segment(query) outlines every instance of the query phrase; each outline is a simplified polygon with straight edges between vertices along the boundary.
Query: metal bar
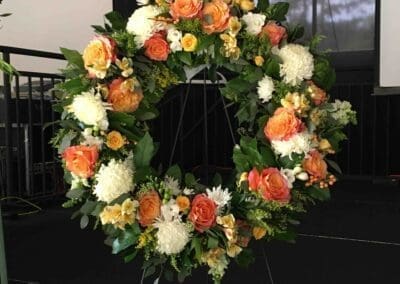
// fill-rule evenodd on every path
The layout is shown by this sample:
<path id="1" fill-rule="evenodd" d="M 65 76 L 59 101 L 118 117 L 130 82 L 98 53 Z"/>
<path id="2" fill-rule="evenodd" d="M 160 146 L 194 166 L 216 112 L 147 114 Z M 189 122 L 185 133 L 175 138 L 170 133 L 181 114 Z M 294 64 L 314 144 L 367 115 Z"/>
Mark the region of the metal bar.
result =
<path id="1" fill-rule="evenodd" d="M 374 95 L 372 98 L 373 111 L 372 124 L 372 177 L 375 177 L 376 175 L 376 132 L 377 123 L 376 122 L 377 113 L 376 104 L 376 98 Z"/>
<path id="2" fill-rule="evenodd" d="M 8 284 L 7 273 L 7 269 L 6 260 L 5 249 L 4 236 L 3 229 L 2 220 L 1 203 L 0 206 L 0 283 Z"/>
<path id="3" fill-rule="evenodd" d="M 34 144 L 33 135 L 33 126 L 32 105 L 32 77 L 28 77 L 28 126 L 29 124 L 28 131 L 28 140 L 27 142 L 29 146 L 28 157 L 25 158 L 28 159 L 29 165 L 29 173 L 30 181 L 27 190 L 28 195 L 34 194 L 33 193 L 33 191 L 35 187 L 34 175 L 33 174 L 33 142 Z"/>
<path id="4" fill-rule="evenodd" d="M 4 86 L 4 103 L 5 125 L 5 144 L 6 154 L 5 152 L 6 158 L 6 195 L 12 195 L 12 190 L 14 187 L 13 171 L 12 158 L 12 135 L 10 111 L 8 107 L 11 102 L 11 87 L 10 76 L 5 72 L 3 72 Z M 6 63 L 10 63 L 10 54 L 6 52 L 3 52 L 3 59 Z"/>
<path id="5" fill-rule="evenodd" d="M 57 176 L 56 174 L 57 170 L 57 166 L 55 161 L 57 160 L 57 153 L 54 147 L 52 147 L 52 151 L 53 167 L 52 173 L 53 175 L 53 184 L 54 190 L 57 190 L 56 185 L 57 187 Z M 51 110 L 51 121 L 55 121 L 56 120 L 55 116 L 55 112 L 53 108 Z M 52 124 L 52 137 L 54 136 L 56 131 L 55 124 Z M 55 98 L 55 92 L 53 91 L 51 91 L 51 97 L 53 101 Z M 51 79 L 52 86 L 54 89 L 55 81 L 54 79 Z"/>
<path id="6" fill-rule="evenodd" d="M 312 0 L 312 36 L 315 36 L 317 33 L 317 0 Z"/>
<path id="7" fill-rule="evenodd" d="M 360 132 L 360 143 L 358 143 L 359 147 L 360 154 L 359 165 L 359 174 L 362 175 L 363 173 L 364 157 L 363 153 L 364 149 L 364 128 L 364 107 L 365 103 L 364 96 L 365 96 L 364 91 L 364 84 L 362 84 L 361 86 L 361 90 L 360 97 L 361 95 L 360 110 L 359 128 Z"/>
<path id="8" fill-rule="evenodd" d="M 47 78 L 52 79 L 50 78 L 59 79 L 64 79 L 65 77 L 61 75 L 57 74 L 45 73 L 40 72 L 24 71 L 17 71 L 19 72 L 21 76 L 40 77 Z"/>
<path id="9" fill-rule="evenodd" d="M 45 156 L 45 139 L 43 127 L 44 123 L 44 92 L 43 90 L 44 86 L 43 77 L 40 77 L 40 113 L 41 133 L 41 161 L 42 181 L 42 193 L 44 194 L 46 191 L 46 170 L 45 161 L 46 163 Z"/>
<path id="10" fill-rule="evenodd" d="M 40 57 L 55 59 L 65 60 L 65 58 L 63 54 L 56 53 L 43 51 L 27 49 L 15 47 L 5 46 L 0 45 L 0 52 L 5 53 L 12 54 L 16 54 L 29 56 Z"/>
<path id="11" fill-rule="evenodd" d="M 209 176 L 208 164 L 209 166 L 209 161 L 208 150 L 209 146 L 208 139 L 208 117 L 207 96 L 207 87 L 206 72 L 204 69 L 203 74 L 203 78 L 204 82 L 203 87 L 203 107 L 204 125 L 203 129 L 204 133 L 204 147 L 203 166 L 205 166 L 205 181 L 207 185 L 209 180 L 208 174 Z"/>
<path id="12" fill-rule="evenodd" d="M 17 144 L 16 142 L 17 150 L 17 164 L 16 162 L 17 168 L 17 176 L 18 192 L 18 196 L 21 196 L 22 192 L 22 184 L 23 178 L 22 180 L 23 172 L 22 174 L 21 155 L 21 137 L 20 132 L 21 128 L 20 117 L 20 99 L 19 78 L 17 75 L 15 78 L 15 91 L 16 95 L 15 104 L 16 126 L 16 134 Z"/>
<path id="13" fill-rule="evenodd" d="M 391 116 L 390 108 L 391 104 L 390 103 L 391 98 L 387 96 L 386 101 L 386 121 L 385 134 L 386 138 L 385 157 L 385 171 L 384 175 L 390 175 L 390 156 L 390 133 L 391 125 L 390 114 Z"/>

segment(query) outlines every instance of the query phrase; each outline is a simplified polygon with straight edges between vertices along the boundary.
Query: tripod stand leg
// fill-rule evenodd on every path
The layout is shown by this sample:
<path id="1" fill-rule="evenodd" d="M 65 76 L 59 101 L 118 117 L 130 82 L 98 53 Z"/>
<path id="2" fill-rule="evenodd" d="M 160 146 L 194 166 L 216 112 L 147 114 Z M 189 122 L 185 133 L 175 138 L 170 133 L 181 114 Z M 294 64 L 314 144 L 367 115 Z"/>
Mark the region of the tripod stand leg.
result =
<path id="1" fill-rule="evenodd" d="M 3 284 L 8 284 L 7 275 L 6 259 L 5 252 L 5 247 L 3 233 L 2 217 L 1 210 L 1 204 L 0 207 L 0 283 Z"/>

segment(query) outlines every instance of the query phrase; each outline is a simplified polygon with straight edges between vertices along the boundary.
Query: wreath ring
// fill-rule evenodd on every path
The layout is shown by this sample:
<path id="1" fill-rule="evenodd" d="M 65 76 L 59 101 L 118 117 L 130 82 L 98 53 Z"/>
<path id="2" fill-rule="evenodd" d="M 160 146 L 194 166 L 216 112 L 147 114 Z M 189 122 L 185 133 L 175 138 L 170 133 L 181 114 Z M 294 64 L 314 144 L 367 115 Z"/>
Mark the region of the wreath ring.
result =
<path id="1" fill-rule="evenodd" d="M 140 251 L 144 256 L 143 268 L 149 276 L 161 265 L 164 277 L 173 280 L 175 273 L 180 283 L 198 267 L 206 264 L 215 282 L 219 284 L 232 258 L 240 263 L 248 263 L 250 256 L 248 245 L 251 240 L 294 239 L 293 227 L 299 214 L 309 205 L 329 198 L 329 188 L 337 179 L 327 169 L 340 171 L 337 164 L 326 158 L 339 150 L 339 143 L 346 138 L 342 129 L 349 123 L 356 123 L 356 115 L 348 102 L 330 101 L 327 92 L 334 84 L 335 74 L 325 55 L 316 48 L 320 38 L 315 36 L 306 46 L 299 43 L 304 31 L 303 27 L 283 25 L 290 4 L 281 2 L 271 5 L 266 1 L 258 1 L 257 8 L 251 0 L 222 1 L 184 0 L 162 1 L 139 1 L 143 6 L 135 11 L 128 21 L 114 12 L 107 14 L 105 26 L 93 26 L 97 34 L 82 53 L 64 48 L 60 49 L 68 61 L 65 71 L 66 81 L 58 85 L 59 101 L 53 108 L 61 113 L 60 128 L 52 141 L 62 158 L 66 182 L 71 185 L 64 207 L 79 206 L 73 217 L 79 216 L 82 229 L 89 225 L 89 216 L 94 218 L 94 227 L 102 226 L 114 254 L 121 253 L 126 261 L 132 261 Z M 203 69 L 207 64 L 210 81 L 216 82 L 218 68 L 226 68 L 236 75 L 220 90 L 223 97 L 238 105 L 237 118 L 241 127 L 240 144 L 235 146 L 233 153 L 237 181 L 223 187 L 202 185 L 191 173 L 182 174 L 178 166 L 173 166 L 164 173 L 159 173 L 150 166 L 157 147 L 149 133 L 148 121 L 158 116 L 157 105 L 168 88 L 187 80 L 194 68 Z"/>

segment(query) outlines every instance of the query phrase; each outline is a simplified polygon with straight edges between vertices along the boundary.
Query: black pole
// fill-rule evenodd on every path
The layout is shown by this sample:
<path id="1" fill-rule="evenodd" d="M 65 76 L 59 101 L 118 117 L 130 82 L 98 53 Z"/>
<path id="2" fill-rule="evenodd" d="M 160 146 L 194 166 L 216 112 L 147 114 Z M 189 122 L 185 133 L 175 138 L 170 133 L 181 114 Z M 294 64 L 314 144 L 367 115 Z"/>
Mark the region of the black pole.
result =
<path id="1" fill-rule="evenodd" d="M 0 283 L 8 283 L 7 276 L 6 256 L 5 255 L 5 247 L 3 233 L 2 217 L 1 208 L 1 203 L 0 206 Z"/>
<path id="2" fill-rule="evenodd" d="M 317 0 L 312 0 L 312 36 L 315 36 L 317 32 Z"/>

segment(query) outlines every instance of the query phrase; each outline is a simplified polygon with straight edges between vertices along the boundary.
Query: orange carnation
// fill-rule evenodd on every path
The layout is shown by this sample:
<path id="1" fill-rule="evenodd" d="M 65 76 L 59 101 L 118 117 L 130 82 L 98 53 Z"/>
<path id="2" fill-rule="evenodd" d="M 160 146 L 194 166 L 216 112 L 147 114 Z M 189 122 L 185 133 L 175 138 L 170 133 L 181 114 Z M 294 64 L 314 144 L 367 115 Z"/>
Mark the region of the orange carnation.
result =
<path id="1" fill-rule="evenodd" d="M 145 53 L 146 56 L 152 60 L 159 61 L 166 61 L 170 52 L 170 48 L 169 45 L 165 39 L 165 37 L 160 33 L 156 33 L 144 43 Z"/>
<path id="2" fill-rule="evenodd" d="M 269 140 L 286 140 L 295 134 L 301 131 L 303 126 L 301 120 L 297 118 L 293 110 L 281 107 L 276 110 L 274 114 L 268 121 L 264 128 L 264 133 Z"/>
<path id="3" fill-rule="evenodd" d="M 106 75 L 107 71 L 111 64 L 115 59 L 115 52 L 114 50 L 116 45 L 114 41 L 104 36 L 97 36 L 92 40 L 84 50 L 83 55 L 83 59 L 85 68 L 89 73 L 90 78 L 98 78 L 103 79 Z"/>
<path id="4" fill-rule="evenodd" d="M 98 150 L 96 146 L 87 146 L 80 145 L 74 146 L 69 147 L 63 152 L 62 156 L 65 161 L 67 169 L 74 174 L 82 178 L 88 178 L 94 175 L 94 171 L 95 165 L 97 161 L 98 157 Z"/>
<path id="5" fill-rule="evenodd" d="M 156 218 L 160 215 L 161 201 L 158 193 L 154 190 L 151 191 L 143 194 L 142 194 L 139 199 L 139 223 L 144 227 L 146 227 L 152 224 Z"/>
<path id="6" fill-rule="evenodd" d="M 112 81 L 109 87 L 109 93 L 107 99 L 108 103 L 112 104 L 114 111 L 121 112 L 134 112 L 138 108 L 140 103 L 143 98 L 143 94 L 141 90 L 133 85 L 135 85 L 132 79 L 128 79 L 124 80 L 123 78 L 119 78 Z"/>
<path id="7" fill-rule="evenodd" d="M 220 0 L 214 0 L 205 4 L 202 11 L 202 28 L 205 33 L 210 34 L 217 32 L 222 32 L 226 30 L 229 24 L 230 14 L 230 10 L 228 5 L 224 1 Z"/>
<path id="8" fill-rule="evenodd" d="M 203 5 L 203 1 L 201 0 L 174 0 L 170 5 L 170 13 L 174 19 L 178 19 L 180 18 L 187 19 L 191 19 L 196 17 L 199 13 Z"/>
<path id="9" fill-rule="evenodd" d="M 283 39 L 287 37 L 286 28 L 279 25 L 274 21 L 269 21 L 263 28 L 261 34 L 261 35 L 265 35 L 269 38 L 270 42 L 273 46 L 279 45 L 282 39 Z"/>
<path id="10" fill-rule="evenodd" d="M 314 150 L 309 153 L 308 157 L 305 158 L 303 162 L 303 168 L 311 175 L 318 179 L 325 179 L 327 175 L 327 165 L 322 156 L 318 151 Z"/>

